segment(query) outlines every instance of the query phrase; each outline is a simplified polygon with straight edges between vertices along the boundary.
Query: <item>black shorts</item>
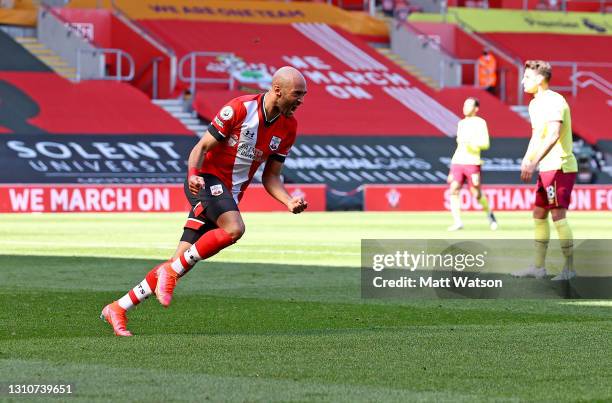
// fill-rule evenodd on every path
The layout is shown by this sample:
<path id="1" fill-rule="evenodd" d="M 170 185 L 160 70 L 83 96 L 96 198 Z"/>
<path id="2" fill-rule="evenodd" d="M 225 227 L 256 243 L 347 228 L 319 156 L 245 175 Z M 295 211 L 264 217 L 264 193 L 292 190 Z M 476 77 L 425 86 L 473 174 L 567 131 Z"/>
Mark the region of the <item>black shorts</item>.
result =
<path id="1" fill-rule="evenodd" d="M 189 190 L 187 179 L 184 184 L 184 192 L 192 207 L 189 213 L 187 221 L 184 227 L 185 230 L 192 230 L 198 232 L 200 236 L 207 231 L 217 228 L 216 222 L 219 216 L 228 211 L 239 211 L 238 207 L 233 197 L 231 192 L 215 175 L 203 174 L 204 184 L 197 195 L 192 194 Z"/>

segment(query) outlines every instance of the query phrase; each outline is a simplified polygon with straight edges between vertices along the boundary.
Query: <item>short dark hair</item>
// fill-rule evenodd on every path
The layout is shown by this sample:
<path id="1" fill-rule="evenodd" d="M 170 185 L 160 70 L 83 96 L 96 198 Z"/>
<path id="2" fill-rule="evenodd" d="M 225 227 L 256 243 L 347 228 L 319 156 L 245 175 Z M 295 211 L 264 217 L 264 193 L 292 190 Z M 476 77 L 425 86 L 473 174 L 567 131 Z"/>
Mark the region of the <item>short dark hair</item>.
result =
<path id="1" fill-rule="evenodd" d="M 542 75 L 545 79 L 548 83 L 552 77 L 552 69 L 551 64 L 547 62 L 542 60 L 529 60 L 525 62 L 525 69 L 529 69 L 533 70 L 538 74 Z"/>
<path id="2" fill-rule="evenodd" d="M 468 101 L 466 100 L 471 100 L 475 103 L 474 104 L 475 107 L 479 107 L 480 105 L 479 99 L 475 97 L 469 97 L 465 100 Z"/>

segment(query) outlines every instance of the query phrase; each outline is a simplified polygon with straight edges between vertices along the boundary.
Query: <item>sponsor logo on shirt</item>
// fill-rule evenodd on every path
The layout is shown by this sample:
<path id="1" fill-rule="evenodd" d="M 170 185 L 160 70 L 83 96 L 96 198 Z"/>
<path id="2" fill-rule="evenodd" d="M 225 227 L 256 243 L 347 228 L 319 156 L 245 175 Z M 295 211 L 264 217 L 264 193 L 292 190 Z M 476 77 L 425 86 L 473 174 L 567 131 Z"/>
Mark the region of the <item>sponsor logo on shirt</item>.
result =
<path id="1" fill-rule="evenodd" d="M 243 136 L 250 140 L 254 139 L 255 132 L 254 132 L 249 129 L 247 129 L 241 132 L 241 136 Z"/>
<path id="2" fill-rule="evenodd" d="M 261 162 L 263 161 L 263 151 L 256 148 L 250 144 L 245 142 L 241 142 L 238 147 L 237 151 L 237 155 L 242 158 L 254 161 Z"/>
<path id="3" fill-rule="evenodd" d="M 215 117 L 214 120 L 215 123 L 222 128 L 224 127 L 224 123 L 217 117 Z"/>

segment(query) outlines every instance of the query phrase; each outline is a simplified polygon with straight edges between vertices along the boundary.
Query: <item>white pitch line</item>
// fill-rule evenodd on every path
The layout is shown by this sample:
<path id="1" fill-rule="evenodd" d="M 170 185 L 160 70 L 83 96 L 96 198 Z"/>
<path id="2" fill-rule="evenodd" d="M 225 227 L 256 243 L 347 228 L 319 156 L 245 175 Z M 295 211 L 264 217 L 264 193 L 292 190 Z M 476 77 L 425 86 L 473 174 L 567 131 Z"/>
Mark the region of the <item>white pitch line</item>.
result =
<path id="1" fill-rule="evenodd" d="M 0 241 L 0 245 L 44 246 L 51 247 L 69 247 L 73 249 L 80 248 L 106 248 L 129 249 L 148 249 L 152 248 L 167 249 L 172 249 L 176 246 L 173 244 L 124 244 L 92 243 L 84 244 L 80 243 L 76 245 L 73 243 L 25 241 Z M 229 249 L 224 253 L 238 253 L 261 254 L 265 253 L 270 254 L 276 254 L 315 255 L 355 256 L 359 256 L 360 252 L 347 252 L 323 250 L 321 251 L 297 250 L 269 249 L 262 249 L 256 245 L 245 245 L 241 248 Z M 249 248 L 256 248 L 255 250 Z M 325 246 L 329 246 L 327 243 Z"/>

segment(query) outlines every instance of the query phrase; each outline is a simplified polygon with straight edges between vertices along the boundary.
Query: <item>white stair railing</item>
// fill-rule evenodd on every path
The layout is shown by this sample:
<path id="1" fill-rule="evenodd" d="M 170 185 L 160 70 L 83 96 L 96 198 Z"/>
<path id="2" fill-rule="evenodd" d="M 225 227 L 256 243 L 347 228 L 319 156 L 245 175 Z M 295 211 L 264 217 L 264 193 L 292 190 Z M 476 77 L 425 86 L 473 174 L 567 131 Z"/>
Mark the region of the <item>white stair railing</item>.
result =
<path id="1" fill-rule="evenodd" d="M 112 80 L 115 81 L 130 81 L 134 78 L 135 70 L 135 63 L 133 57 L 128 53 L 120 49 L 106 48 L 95 48 L 93 49 L 77 49 L 76 80 L 77 82 L 83 79 Z M 97 74 L 91 77 L 83 76 L 81 62 L 83 55 L 91 55 L 99 60 L 98 69 Z M 108 55 L 114 55 L 116 59 L 115 74 L 110 74 L 106 69 L 106 63 Z M 128 64 L 128 73 L 124 76 L 123 71 L 124 62 Z"/>
<path id="2" fill-rule="evenodd" d="M 197 65 L 199 59 L 204 58 L 209 58 L 213 57 L 217 58 L 222 57 L 232 60 L 236 57 L 233 53 L 225 52 L 194 51 L 187 54 L 180 59 L 178 65 L 178 80 L 190 84 L 190 91 L 192 95 L 196 93 L 196 85 L 204 83 L 227 83 L 230 90 L 234 90 L 234 79 L 230 68 L 227 78 L 215 78 L 205 77 L 198 72 Z M 186 75 L 184 71 L 186 62 L 189 66 L 189 71 Z"/>
<path id="3" fill-rule="evenodd" d="M 596 88 L 603 93 L 612 99 L 612 83 L 611 83 L 597 73 L 590 71 L 578 71 L 571 76 L 571 80 L 573 85 L 577 88 L 586 88 L 592 86 Z"/>

